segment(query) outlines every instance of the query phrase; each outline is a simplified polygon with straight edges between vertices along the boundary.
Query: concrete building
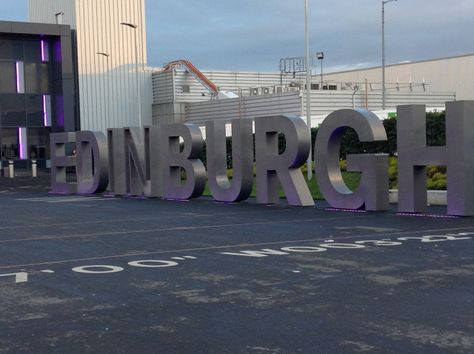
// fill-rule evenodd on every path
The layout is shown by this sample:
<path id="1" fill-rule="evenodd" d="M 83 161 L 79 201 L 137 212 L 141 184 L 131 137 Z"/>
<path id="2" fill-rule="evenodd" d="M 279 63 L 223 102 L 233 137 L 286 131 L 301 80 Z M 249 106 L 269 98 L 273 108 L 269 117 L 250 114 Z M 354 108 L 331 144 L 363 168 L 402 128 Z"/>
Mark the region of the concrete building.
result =
<path id="1" fill-rule="evenodd" d="M 10 162 L 16 166 L 24 168 L 28 166 L 28 160 L 35 159 L 40 167 L 45 167 L 50 157 L 49 144 L 49 132 L 75 131 L 79 125 L 75 113 L 74 75 L 72 55 L 71 28 L 66 25 L 56 25 L 10 22 L 0 22 L 0 167 L 5 168 Z"/>
<path id="2" fill-rule="evenodd" d="M 151 73 L 144 70 L 147 60 L 145 14 L 145 0 L 29 0 L 29 22 L 69 24 L 75 32 L 75 40 L 77 47 L 77 64 L 80 107 L 80 128 L 84 130 L 106 131 L 107 128 L 144 125 L 151 124 Z"/>
<path id="3" fill-rule="evenodd" d="M 306 116 L 305 76 L 301 74 L 280 76 L 279 72 L 250 72 L 204 71 L 200 74 L 212 82 L 218 92 L 234 92 L 239 97 L 219 99 L 218 94 L 210 92 L 208 87 L 187 68 L 178 68 L 153 73 L 153 123 L 158 124 L 174 122 L 191 122 L 200 124 L 209 119 L 221 119 L 227 121 L 233 118 L 254 118 L 268 115 L 287 114 Z M 337 109 L 350 108 L 365 108 L 376 112 L 381 119 L 396 111 L 396 105 L 409 104 L 426 104 L 429 109 L 443 110 L 445 102 L 455 100 L 457 94 L 453 91 L 443 91 L 433 86 L 412 83 L 411 88 L 408 81 L 399 85 L 398 89 L 388 91 L 386 98 L 386 110 L 382 110 L 382 94 L 381 85 L 368 82 L 367 84 L 355 81 L 339 81 L 325 78 L 321 87 L 319 74 L 311 79 L 311 118 L 312 126 L 317 126 L 330 113 Z"/>

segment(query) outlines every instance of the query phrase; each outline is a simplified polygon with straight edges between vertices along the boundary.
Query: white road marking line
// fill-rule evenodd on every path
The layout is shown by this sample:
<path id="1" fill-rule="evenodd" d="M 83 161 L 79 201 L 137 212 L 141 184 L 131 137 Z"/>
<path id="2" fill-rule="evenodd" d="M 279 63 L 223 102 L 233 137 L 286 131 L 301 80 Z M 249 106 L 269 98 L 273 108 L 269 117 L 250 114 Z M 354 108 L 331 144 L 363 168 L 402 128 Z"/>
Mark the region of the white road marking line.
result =
<path id="1" fill-rule="evenodd" d="M 4 277 L 13 276 L 15 277 L 15 283 L 23 283 L 28 282 L 28 274 L 25 272 L 17 272 L 19 273 L 2 274 L 0 277 Z"/>
<path id="2" fill-rule="evenodd" d="M 355 230 L 353 229 L 366 230 L 373 231 L 378 233 L 381 232 L 390 232 L 399 230 L 400 229 L 392 228 L 383 228 L 379 227 L 361 226 L 352 226 L 350 227 L 335 227 L 335 229 L 340 230 Z"/>

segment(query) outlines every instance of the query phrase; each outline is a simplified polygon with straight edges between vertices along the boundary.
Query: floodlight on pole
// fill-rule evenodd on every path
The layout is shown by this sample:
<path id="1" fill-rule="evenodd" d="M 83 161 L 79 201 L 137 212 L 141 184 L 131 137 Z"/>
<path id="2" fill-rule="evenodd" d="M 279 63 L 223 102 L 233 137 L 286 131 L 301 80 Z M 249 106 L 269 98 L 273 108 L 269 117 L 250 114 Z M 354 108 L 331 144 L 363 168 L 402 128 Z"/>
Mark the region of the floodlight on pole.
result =
<path id="1" fill-rule="evenodd" d="M 138 112 L 139 126 L 142 126 L 142 117 L 141 96 L 140 81 L 139 74 L 140 76 L 138 53 L 138 41 L 137 37 L 138 31 L 138 27 L 136 24 L 129 22 L 122 22 L 119 24 L 125 27 L 128 27 L 134 30 L 135 44 L 135 54 L 136 74 L 137 94 Z"/>
<path id="2" fill-rule="evenodd" d="M 323 68 L 324 52 L 317 52 L 316 54 L 316 58 L 321 61 L 321 65 L 320 82 L 320 88 L 322 91 L 323 83 Z"/>
<path id="3" fill-rule="evenodd" d="M 385 4 L 386 4 L 393 1 L 399 1 L 397 0 L 382 0 L 382 109 L 385 110 L 386 106 L 386 93 L 385 74 Z"/>

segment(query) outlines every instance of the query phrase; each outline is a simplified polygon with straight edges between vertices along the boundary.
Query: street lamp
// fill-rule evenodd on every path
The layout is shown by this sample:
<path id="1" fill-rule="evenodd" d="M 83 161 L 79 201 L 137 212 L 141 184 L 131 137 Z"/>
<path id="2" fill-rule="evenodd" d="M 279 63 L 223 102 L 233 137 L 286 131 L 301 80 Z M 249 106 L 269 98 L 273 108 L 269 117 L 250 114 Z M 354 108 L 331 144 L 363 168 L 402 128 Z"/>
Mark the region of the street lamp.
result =
<path id="1" fill-rule="evenodd" d="M 399 1 L 397 0 L 382 0 L 382 109 L 385 110 L 386 89 L 385 80 L 385 4 L 386 4 L 393 1 Z"/>
<path id="2" fill-rule="evenodd" d="M 324 52 L 317 52 L 316 54 L 316 58 L 321 61 L 321 67 L 320 84 L 320 88 L 322 91 L 323 83 L 323 66 Z"/>
<path id="3" fill-rule="evenodd" d="M 110 71 L 109 62 L 110 54 L 103 52 L 98 51 L 96 54 L 106 59 L 107 72 L 110 76 Z M 110 112 L 109 110 L 110 98 L 108 99 L 106 99 L 105 108 L 105 115 L 107 119 L 108 122 L 109 120 L 109 116 Z"/>
<path id="4" fill-rule="evenodd" d="M 308 19 L 309 5 L 309 0 L 305 0 L 305 43 L 306 81 L 306 113 L 307 123 L 310 134 L 310 139 L 311 143 L 312 143 L 311 138 L 311 75 L 310 58 L 310 54 L 309 23 Z M 312 144 L 309 154 L 307 162 L 307 172 L 308 180 L 312 180 Z"/>
<path id="5" fill-rule="evenodd" d="M 121 22 L 120 25 L 127 27 L 128 27 L 134 30 L 135 40 L 135 51 L 136 73 L 137 95 L 138 107 L 138 111 L 139 125 L 142 126 L 142 116 L 141 97 L 140 80 L 139 76 L 138 49 L 138 41 L 137 36 L 138 30 L 138 26 L 135 24 L 127 22 Z"/>

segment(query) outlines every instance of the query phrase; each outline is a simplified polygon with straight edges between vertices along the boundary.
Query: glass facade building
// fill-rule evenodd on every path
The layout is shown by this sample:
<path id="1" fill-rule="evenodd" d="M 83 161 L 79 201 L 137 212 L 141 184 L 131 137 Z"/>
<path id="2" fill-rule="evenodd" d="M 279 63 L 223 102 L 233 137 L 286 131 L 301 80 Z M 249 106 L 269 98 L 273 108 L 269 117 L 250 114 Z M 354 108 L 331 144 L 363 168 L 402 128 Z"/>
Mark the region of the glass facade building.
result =
<path id="1" fill-rule="evenodd" d="M 75 103 L 71 32 L 69 26 L 0 22 L 0 160 L 5 167 L 11 160 L 19 167 L 27 166 L 29 160 L 37 160 L 40 166 L 46 166 L 50 157 L 49 144 L 49 136 L 50 132 L 71 131 L 77 130 Z"/>

